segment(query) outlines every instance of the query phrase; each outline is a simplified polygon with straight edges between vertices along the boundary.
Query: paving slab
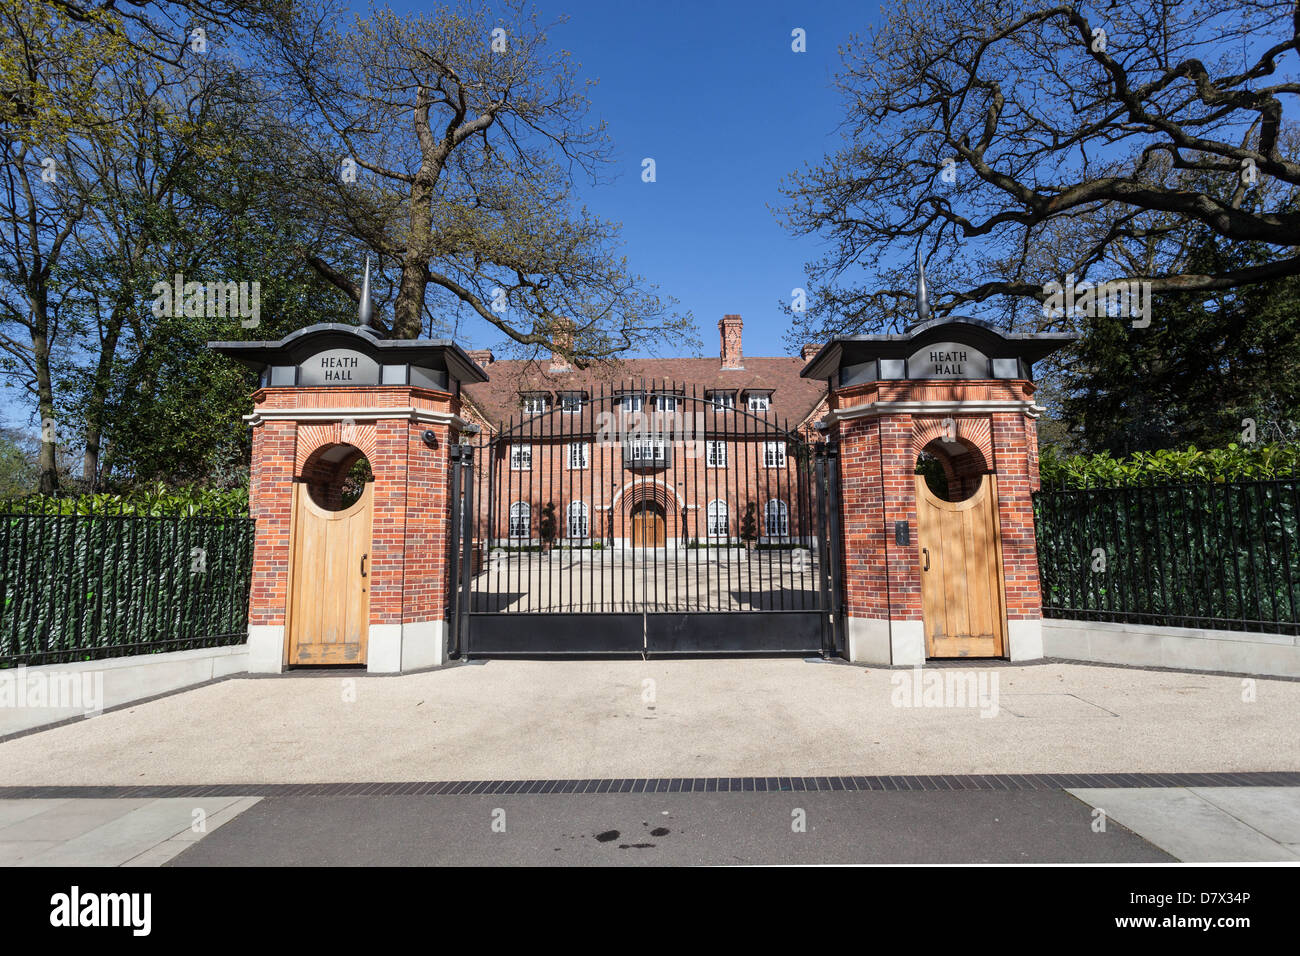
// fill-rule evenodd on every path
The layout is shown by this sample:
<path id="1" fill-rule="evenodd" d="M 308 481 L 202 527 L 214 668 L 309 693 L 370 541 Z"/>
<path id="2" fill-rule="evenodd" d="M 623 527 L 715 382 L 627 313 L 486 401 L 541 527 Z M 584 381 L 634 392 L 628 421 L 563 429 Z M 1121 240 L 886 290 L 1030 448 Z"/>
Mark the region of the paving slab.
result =
<path id="1" fill-rule="evenodd" d="M 1287 845 L 1300 845 L 1300 791 L 1290 788 L 1258 787 L 1226 788 L 1208 788 L 1190 788 L 1191 792 L 1275 841 Z"/>
<path id="2" fill-rule="evenodd" d="M 497 661 L 392 677 L 350 671 L 228 680 L 0 743 L 0 786 L 81 785 L 168 785 L 466 780 L 1042 773 L 1300 771 L 1300 737 L 1293 732 L 1300 703 L 1300 681 L 1256 679 L 1254 699 L 1245 701 L 1241 678 L 1059 663 L 950 667 L 972 681 L 983 677 L 1008 706 L 918 706 L 908 684 L 921 678 L 914 671 L 785 660 Z"/>
<path id="3" fill-rule="evenodd" d="M 1300 788 L 1173 788 L 1095 789 L 1072 789 L 1068 792 L 1092 806 L 1103 810 L 1110 821 L 1115 821 L 1181 861 L 1198 863 L 1221 862 L 1300 862 L 1300 854 L 1244 819 L 1264 823 L 1279 832 L 1287 832 L 1300 812 Z M 1266 820 L 1273 813 L 1282 814 L 1283 821 L 1275 827 Z"/>
<path id="4" fill-rule="evenodd" d="M 45 803 L 46 809 L 17 820 L 0 830 L 0 864 L 34 866 L 88 866 L 161 865 L 253 805 L 261 798 L 222 797 L 218 798 L 102 799 L 72 799 L 41 801 L 0 801 L 0 811 L 16 817 L 18 808 L 8 809 L 7 804 Z M 195 811 L 201 809 L 205 815 L 203 829 L 194 831 Z"/>

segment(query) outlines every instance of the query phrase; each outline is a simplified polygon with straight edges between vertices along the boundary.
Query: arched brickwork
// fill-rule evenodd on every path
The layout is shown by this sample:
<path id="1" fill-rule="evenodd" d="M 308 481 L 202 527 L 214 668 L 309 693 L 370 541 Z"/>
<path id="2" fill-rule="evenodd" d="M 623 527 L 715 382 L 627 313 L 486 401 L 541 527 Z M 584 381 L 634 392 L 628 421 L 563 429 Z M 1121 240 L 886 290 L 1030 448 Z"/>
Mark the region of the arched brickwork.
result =
<path id="1" fill-rule="evenodd" d="M 611 503 L 609 514 L 613 537 L 630 543 L 632 535 L 631 512 L 636 504 L 646 501 L 653 501 L 663 508 L 666 526 L 665 533 L 669 540 L 692 536 L 696 532 L 686 525 L 686 512 L 682 501 L 675 488 L 658 479 L 643 478 L 630 481 L 620 488 Z"/>
<path id="2" fill-rule="evenodd" d="M 354 446 L 371 462 L 375 462 L 377 449 L 374 423 L 363 423 L 331 422 L 325 423 L 299 424 L 297 430 L 297 445 L 295 451 L 295 477 L 304 477 L 304 470 L 312 456 L 330 446 L 344 444 Z"/>
<path id="3" fill-rule="evenodd" d="M 914 455 L 918 455 L 933 441 L 947 437 L 953 437 L 978 451 L 989 468 L 994 462 L 991 419 L 987 416 L 955 416 L 913 416 L 912 421 L 912 445 Z M 954 430 L 951 436 L 944 422 L 953 421 Z"/>

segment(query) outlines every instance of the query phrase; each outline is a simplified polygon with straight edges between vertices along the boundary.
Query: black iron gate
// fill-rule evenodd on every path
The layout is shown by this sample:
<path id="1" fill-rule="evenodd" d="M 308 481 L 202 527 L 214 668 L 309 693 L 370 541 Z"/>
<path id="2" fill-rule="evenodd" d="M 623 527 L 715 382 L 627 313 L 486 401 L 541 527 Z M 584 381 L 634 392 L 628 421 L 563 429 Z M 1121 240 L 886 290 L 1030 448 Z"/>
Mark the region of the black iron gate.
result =
<path id="1" fill-rule="evenodd" d="M 456 558 L 449 653 L 452 657 L 641 656 L 752 654 L 838 655 L 843 651 L 840 581 L 837 447 L 832 443 L 806 441 L 773 415 L 670 383 L 639 382 L 603 389 L 595 395 L 580 392 L 531 399 L 522 414 L 476 442 L 454 448 L 452 553 Z"/>

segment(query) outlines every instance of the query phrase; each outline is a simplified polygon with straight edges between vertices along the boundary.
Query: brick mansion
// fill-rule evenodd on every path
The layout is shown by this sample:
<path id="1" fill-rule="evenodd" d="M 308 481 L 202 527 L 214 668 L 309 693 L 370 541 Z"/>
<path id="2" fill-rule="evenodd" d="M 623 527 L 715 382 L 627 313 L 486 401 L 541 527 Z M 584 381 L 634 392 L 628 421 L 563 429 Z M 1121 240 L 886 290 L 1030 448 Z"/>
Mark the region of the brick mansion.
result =
<path id="1" fill-rule="evenodd" d="M 809 536 L 800 526 L 807 509 L 788 435 L 818 441 L 815 423 L 827 410 L 827 384 L 799 375 L 818 348 L 807 345 L 799 356 L 753 357 L 743 353 L 741 315 L 725 315 L 719 322 L 718 358 L 630 359 L 609 367 L 577 368 L 555 353 L 550 361 L 496 360 L 487 349 L 468 352 L 489 380 L 462 386 L 463 416 L 480 427 L 486 453 L 476 463 L 480 476 L 492 475 L 486 501 L 481 491 L 476 510 L 489 518 L 493 546 L 531 546 L 547 540 L 559 546 L 652 547 L 731 544 L 789 545 Z"/>

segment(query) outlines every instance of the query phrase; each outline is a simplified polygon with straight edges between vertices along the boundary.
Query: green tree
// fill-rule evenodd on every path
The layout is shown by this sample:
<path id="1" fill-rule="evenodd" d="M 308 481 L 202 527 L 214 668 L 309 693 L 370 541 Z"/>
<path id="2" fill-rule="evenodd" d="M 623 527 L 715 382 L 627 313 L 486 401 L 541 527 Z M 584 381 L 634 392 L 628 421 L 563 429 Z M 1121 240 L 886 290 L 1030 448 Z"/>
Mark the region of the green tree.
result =
<path id="1" fill-rule="evenodd" d="M 39 478 L 38 454 L 33 442 L 26 440 L 16 431 L 9 429 L 0 429 L 0 499 L 28 496 L 37 491 Z"/>
<path id="2" fill-rule="evenodd" d="M 1141 276 L 1160 294 L 1211 293 L 1300 274 L 1300 211 L 1291 202 L 1300 189 L 1300 157 L 1295 129 L 1296 6 L 1289 2 L 1204 3 L 1197 0 L 1129 0 L 1123 4 L 1063 3 L 1052 0 L 890 0 L 877 25 L 843 43 L 837 84 L 845 102 L 840 144 L 820 161 L 793 174 L 785 184 L 787 225 L 794 233 L 823 239 L 823 257 L 808 264 L 807 308 L 788 307 L 794 342 L 819 341 L 829 335 L 901 324 L 913 317 L 914 257 L 919 248 L 931 269 L 938 316 L 985 303 L 1020 321 L 1040 320 L 1045 282 Z M 1229 242 L 1267 242 L 1273 253 L 1261 263 L 1209 272 L 1187 268 L 1179 248 L 1185 234 L 1200 227 Z M 1159 253 L 1130 266 L 1133 245 Z"/>
<path id="3" fill-rule="evenodd" d="M 304 220 L 365 243 L 375 253 L 391 294 L 391 334 L 411 339 L 460 310 L 476 316 L 522 350 L 552 349 L 582 365 L 672 336 L 690 336 L 693 322 L 629 269 L 619 250 L 619 226 L 595 218 L 575 200 L 576 177 L 598 178 L 612 161 L 604 123 L 590 121 L 584 86 L 567 52 L 555 48 L 537 12 L 519 0 L 490 5 L 480 0 L 462 0 L 453 7 L 401 17 L 383 8 L 342 28 L 349 16 L 336 2 L 298 6 L 294 27 L 282 38 L 280 59 L 294 83 L 284 91 L 296 135 L 285 140 L 286 199 L 297 203 Z M 324 254 L 309 261 L 355 300 L 358 294 L 354 270 L 341 267 Z"/>
<path id="4" fill-rule="evenodd" d="M 1234 441 L 1264 441 L 1286 437 L 1300 420 L 1300 279 L 1291 277 L 1211 294 L 1194 292 L 1156 296 L 1150 327 L 1135 328 L 1131 319 L 1111 316 L 1094 319 L 1082 326 L 1082 338 L 1058 363 L 1063 372 L 1062 417 L 1077 447 L 1120 455 L 1165 448 L 1222 446 Z M 1207 230 L 1195 231 L 1187 268 L 1200 273 L 1244 270 L 1269 259 L 1270 249 L 1253 244 L 1227 243 Z"/>

